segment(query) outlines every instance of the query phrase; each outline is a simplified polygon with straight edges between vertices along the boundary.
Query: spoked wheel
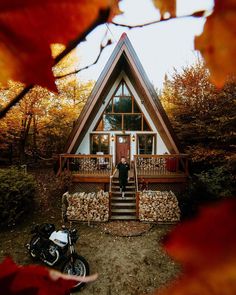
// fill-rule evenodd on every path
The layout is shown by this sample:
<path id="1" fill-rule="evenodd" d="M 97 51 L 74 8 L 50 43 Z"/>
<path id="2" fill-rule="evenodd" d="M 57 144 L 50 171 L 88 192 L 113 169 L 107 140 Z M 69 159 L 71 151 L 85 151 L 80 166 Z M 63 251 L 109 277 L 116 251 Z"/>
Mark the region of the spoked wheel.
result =
<path id="1" fill-rule="evenodd" d="M 84 277 L 89 275 L 89 265 L 85 258 L 79 255 L 75 255 L 73 258 L 71 257 L 66 261 L 62 268 L 62 272 L 67 274 L 72 275 L 80 276 Z M 78 282 L 71 291 L 73 291 L 71 292 L 77 291 L 83 287 L 86 284 L 82 282 Z"/>

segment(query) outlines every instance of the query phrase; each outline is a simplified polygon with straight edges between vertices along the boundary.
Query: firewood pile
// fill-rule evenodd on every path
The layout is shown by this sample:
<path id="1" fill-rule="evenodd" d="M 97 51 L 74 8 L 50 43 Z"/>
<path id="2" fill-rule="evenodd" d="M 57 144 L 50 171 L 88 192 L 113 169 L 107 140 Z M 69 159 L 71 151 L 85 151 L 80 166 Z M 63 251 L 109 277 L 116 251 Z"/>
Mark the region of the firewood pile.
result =
<path id="1" fill-rule="evenodd" d="M 65 217 L 69 220 L 84 221 L 88 221 L 88 222 L 92 221 L 103 222 L 108 221 L 109 217 L 109 193 L 102 191 L 89 193 L 82 192 L 71 194 L 65 193 L 62 198 L 62 214 L 65 219 Z"/>
<path id="2" fill-rule="evenodd" d="M 142 191 L 139 196 L 139 219 L 142 221 L 168 222 L 175 222 L 179 221 L 180 217 L 180 210 L 178 205 L 178 201 L 175 195 L 172 191 Z"/>
<path id="3" fill-rule="evenodd" d="M 152 170 L 161 169 L 165 169 L 165 167 L 166 163 L 165 158 L 156 158 L 158 159 L 150 158 L 138 158 L 137 164 L 137 168 L 141 169 L 142 170 Z"/>

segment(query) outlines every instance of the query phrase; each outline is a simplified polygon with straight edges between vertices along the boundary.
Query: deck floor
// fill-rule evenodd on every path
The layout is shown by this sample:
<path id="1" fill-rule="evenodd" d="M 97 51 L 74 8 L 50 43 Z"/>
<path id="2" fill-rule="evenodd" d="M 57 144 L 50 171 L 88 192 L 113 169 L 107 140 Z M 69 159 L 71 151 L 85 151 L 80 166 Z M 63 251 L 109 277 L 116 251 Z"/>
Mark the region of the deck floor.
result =
<path id="1" fill-rule="evenodd" d="M 186 177 L 186 175 L 184 172 L 180 171 L 173 172 L 169 171 L 165 171 L 164 173 L 161 171 L 157 169 L 158 170 L 151 170 L 138 169 L 138 178 L 171 178 L 182 177 Z M 76 176 L 87 177 L 106 177 L 104 178 L 110 177 L 110 171 L 104 171 L 100 170 L 102 171 L 97 171 L 91 172 L 85 171 L 75 172 L 72 174 Z M 129 176 L 130 178 L 134 178 L 134 169 L 131 168 L 129 172 Z M 117 171 L 114 176 L 117 177 L 119 176 L 118 171 Z"/>

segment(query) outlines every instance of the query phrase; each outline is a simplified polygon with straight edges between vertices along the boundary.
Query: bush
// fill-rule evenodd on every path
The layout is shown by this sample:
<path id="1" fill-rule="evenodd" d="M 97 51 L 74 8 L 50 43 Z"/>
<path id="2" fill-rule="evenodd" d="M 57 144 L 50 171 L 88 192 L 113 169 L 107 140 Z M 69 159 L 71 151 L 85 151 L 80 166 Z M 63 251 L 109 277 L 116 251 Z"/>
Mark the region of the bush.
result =
<path id="1" fill-rule="evenodd" d="M 26 212 L 28 212 L 32 205 L 36 188 L 36 184 L 32 176 L 16 168 L 12 168 L 8 169 L 0 169 L 0 226 L 11 226 L 15 224 Z"/>
<path id="2" fill-rule="evenodd" d="M 228 197 L 233 196 L 234 192 L 234 178 L 233 176 L 226 167 L 222 166 L 218 167 L 216 167 L 207 171 L 203 171 L 202 173 L 196 175 L 198 179 L 202 184 L 202 185 L 206 187 L 208 194 L 216 198 Z"/>
<path id="3" fill-rule="evenodd" d="M 199 208 L 204 204 L 213 202 L 223 199 L 221 198 L 233 197 L 236 193 L 234 184 L 235 180 L 232 173 L 229 166 L 221 166 L 206 170 L 192 176 L 188 186 L 185 192 L 182 192 L 178 199 L 181 212 L 181 219 L 186 219 L 194 217 L 199 212 Z"/>

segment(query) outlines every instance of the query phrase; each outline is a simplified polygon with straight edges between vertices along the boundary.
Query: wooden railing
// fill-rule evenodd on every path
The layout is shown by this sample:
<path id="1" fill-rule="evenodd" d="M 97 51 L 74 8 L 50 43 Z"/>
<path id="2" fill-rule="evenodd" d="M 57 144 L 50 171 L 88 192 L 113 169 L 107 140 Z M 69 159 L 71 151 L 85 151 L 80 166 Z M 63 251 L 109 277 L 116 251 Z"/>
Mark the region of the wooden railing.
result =
<path id="1" fill-rule="evenodd" d="M 181 175 L 188 176 L 188 156 L 185 154 L 174 154 L 168 155 L 170 154 L 166 155 L 135 155 L 134 157 L 136 172 L 138 177 L 141 176 L 169 176 L 174 175 L 172 176 Z"/>
<path id="2" fill-rule="evenodd" d="M 95 175 L 104 176 L 108 176 L 112 175 L 113 166 L 112 155 L 100 155 L 92 154 L 88 155 L 66 154 L 61 154 L 59 158 L 59 174 L 63 171 L 67 170 L 71 172 L 73 174 L 97 176 Z"/>
<path id="3" fill-rule="evenodd" d="M 138 180 L 137 167 L 137 163 L 138 162 L 134 161 L 134 177 L 135 185 L 136 205 L 136 218 L 139 219 L 139 185 Z"/>

